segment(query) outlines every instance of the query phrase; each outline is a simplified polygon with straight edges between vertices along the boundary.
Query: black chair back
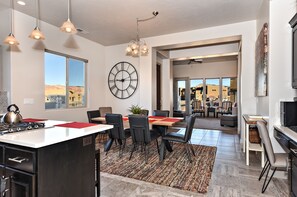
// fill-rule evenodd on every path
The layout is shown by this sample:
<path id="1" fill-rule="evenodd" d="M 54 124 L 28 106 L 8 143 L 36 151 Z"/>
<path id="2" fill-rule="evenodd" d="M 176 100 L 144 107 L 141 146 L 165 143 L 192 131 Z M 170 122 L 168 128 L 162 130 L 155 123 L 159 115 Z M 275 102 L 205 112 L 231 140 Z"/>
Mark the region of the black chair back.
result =
<path id="1" fill-rule="evenodd" d="M 100 123 L 96 121 L 91 120 L 93 119 L 91 118 L 100 117 L 100 113 L 99 110 L 89 110 L 91 111 L 87 111 L 87 114 L 89 123 Z"/>
<path id="2" fill-rule="evenodd" d="M 148 117 L 147 116 L 137 115 L 129 115 L 129 119 L 130 129 L 131 134 L 133 143 L 139 143 L 144 142 L 142 143 L 148 144 L 151 140 L 150 132 L 149 127 Z"/>
<path id="3" fill-rule="evenodd" d="M 154 110 L 153 112 L 153 116 L 160 116 L 165 117 L 169 117 L 169 110 Z"/>
<path id="4" fill-rule="evenodd" d="M 109 132 L 109 137 L 113 139 L 118 139 L 122 140 L 125 139 L 125 132 L 124 132 L 122 116 L 121 114 L 107 114 L 105 115 L 106 123 L 114 126 Z"/>
<path id="5" fill-rule="evenodd" d="M 149 110 L 143 109 L 142 109 L 140 113 L 142 115 L 148 116 L 149 114 Z"/>
<path id="6" fill-rule="evenodd" d="M 189 116 L 186 121 L 187 121 L 187 124 L 184 138 L 185 142 L 188 142 L 191 138 L 194 125 L 196 117 L 196 116 L 197 115 L 193 114 Z"/>
<path id="7" fill-rule="evenodd" d="M 169 111 L 167 110 L 154 110 L 153 112 L 153 116 L 169 117 Z M 157 129 L 158 131 L 161 135 L 162 136 L 166 134 L 167 130 L 168 127 L 164 126 L 160 126 L 154 125 L 152 127 L 153 129 Z"/>

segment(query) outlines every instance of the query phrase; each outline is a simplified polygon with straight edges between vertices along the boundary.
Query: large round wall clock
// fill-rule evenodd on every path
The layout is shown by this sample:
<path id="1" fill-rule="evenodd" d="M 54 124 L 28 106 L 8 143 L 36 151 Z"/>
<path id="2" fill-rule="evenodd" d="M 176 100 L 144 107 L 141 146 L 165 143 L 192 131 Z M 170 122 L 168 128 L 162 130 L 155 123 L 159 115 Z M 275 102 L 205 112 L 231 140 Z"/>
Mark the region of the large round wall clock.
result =
<path id="1" fill-rule="evenodd" d="M 138 76 L 137 72 L 135 68 L 131 63 L 125 62 L 119 62 L 112 67 L 109 73 L 108 80 L 109 89 L 114 96 L 120 99 L 126 99 L 132 96 L 136 90 L 137 89 L 138 81 Z"/>

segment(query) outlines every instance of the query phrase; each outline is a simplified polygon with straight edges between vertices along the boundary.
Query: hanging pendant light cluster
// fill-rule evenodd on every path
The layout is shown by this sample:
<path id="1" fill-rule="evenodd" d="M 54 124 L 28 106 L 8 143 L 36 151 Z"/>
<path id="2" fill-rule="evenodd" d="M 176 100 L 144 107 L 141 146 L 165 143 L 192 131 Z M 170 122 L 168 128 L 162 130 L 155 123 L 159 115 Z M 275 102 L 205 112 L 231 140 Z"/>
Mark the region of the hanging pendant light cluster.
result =
<path id="1" fill-rule="evenodd" d="M 40 20 L 40 7 L 39 0 L 36 0 L 36 17 L 35 15 L 36 21 L 36 25 L 35 27 L 29 36 L 29 38 L 31 38 L 37 40 L 44 40 L 45 38 L 44 34 L 41 31 L 39 26 Z M 11 45 L 19 45 L 19 43 L 16 39 L 14 35 L 14 5 L 13 0 L 10 0 L 10 4 L 11 14 L 10 32 L 9 34 L 4 41 L 4 44 Z M 70 19 L 70 0 L 68 0 L 68 18 L 59 29 L 63 32 L 69 33 L 73 33 L 73 34 L 77 33 L 77 30 L 73 24 Z"/>
<path id="2" fill-rule="evenodd" d="M 40 32 L 39 23 L 40 15 L 39 8 L 40 8 L 39 4 L 39 0 L 36 0 L 36 26 L 29 36 L 29 38 L 31 38 L 37 40 L 44 40 L 45 38 L 45 37 L 41 31 Z"/>
<path id="3" fill-rule="evenodd" d="M 73 33 L 73 34 L 77 33 L 77 30 L 72 22 L 71 23 L 70 16 L 70 0 L 68 0 L 68 18 L 63 24 L 60 28 L 61 31 L 64 32 L 69 33 Z"/>
<path id="4" fill-rule="evenodd" d="M 14 28 L 13 24 L 14 16 L 13 0 L 10 0 L 11 16 L 10 32 L 8 36 L 5 38 L 4 43 L 4 44 L 13 45 L 19 45 L 19 43 L 16 39 L 13 33 Z"/>
<path id="5" fill-rule="evenodd" d="M 148 55 L 149 50 L 147 45 L 145 41 L 140 40 L 139 33 L 139 22 L 144 22 L 150 20 L 154 18 L 158 15 L 158 11 L 155 11 L 151 14 L 153 14 L 153 16 L 149 18 L 145 19 L 138 19 L 137 17 L 137 35 L 136 40 L 133 40 L 129 43 L 127 48 L 126 49 L 126 55 L 129 56 L 135 57 L 144 56 Z"/>

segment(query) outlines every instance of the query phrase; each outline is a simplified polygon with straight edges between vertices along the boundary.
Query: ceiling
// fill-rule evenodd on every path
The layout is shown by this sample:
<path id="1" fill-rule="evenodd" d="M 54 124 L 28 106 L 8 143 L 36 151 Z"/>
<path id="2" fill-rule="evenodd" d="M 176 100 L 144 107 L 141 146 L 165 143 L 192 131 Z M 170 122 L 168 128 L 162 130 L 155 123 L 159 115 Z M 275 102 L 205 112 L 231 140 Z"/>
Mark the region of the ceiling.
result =
<path id="1" fill-rule="evenodd" d="M 260 7 L 261 7 L 263 0 L 184 0 L 180 1 L 164 0 L 75 0 L 71 0 L 71 19 L 78 29 L 85 30 L 78 35 L 106 46 L 127 43 L 136 38 L 136 18 L 143 19 L 151 17 L 153 11 L 158 11 L 159 15 L 155 19 L 140 23 L 140 37 L 142 38 L 174 33 L 234 23 L 251 20 L 255 20 Z M 60 27 L 67 18 L 67 0 L 40 0 L 40 19 L 55 26 Z M 23 0 L 27 6 L 21 6 L 14 1 L 14 6 L 16 10 L 35 17 L 36 7 L 35 0 Z M 9 0 L 0 0 L 0 9 L 4 7 L 9 7 Z"/>

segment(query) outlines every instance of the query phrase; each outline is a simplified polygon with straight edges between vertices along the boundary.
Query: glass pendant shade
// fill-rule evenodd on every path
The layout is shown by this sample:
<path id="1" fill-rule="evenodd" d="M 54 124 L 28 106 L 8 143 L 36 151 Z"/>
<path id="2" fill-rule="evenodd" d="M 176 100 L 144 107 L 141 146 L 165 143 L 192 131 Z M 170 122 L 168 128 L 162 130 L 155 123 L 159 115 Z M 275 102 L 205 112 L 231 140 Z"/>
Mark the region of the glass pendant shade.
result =
<path id="1" fill-rule="evenodd" d="M 44 40 L 45 38 L 44 34 L 40 31 L 39 26 L 39 21 L 40 15 L 39 11 L 40 9 L 39 0 L 36 0 L 36 26 L 33 30 L 29 36 L 29 38 L 31 38 L 37 40 Z"/>
<path id="2" fill-rule="evenodd" d="M 67 22 L 66 20 L 60 28 L 62 32 L 71 33 L 75 33 L 73 34 L 77 33 L 77 31 L 75 27 L 72 22 L 71 22 L 69 18 L 68 17 Z"/>
<path id="3" fill-rule="evenodd" d="M 14 28 L 14 23 L 13 25 L 14 19 L 14 11 L 13 0 L 10 0 L 11 15 L 9 16 L 11 17 L 10 20 L 11 18 L 10 23 L 10 32 L 8 36 L 7 36 L 3 42 L 5 43 L 3 44 L 12 45 L 19 45 L 19 43 L 16 39 L 13 33 L 14 31 L 13 32 Z"/>
<path id="4" fill-rule="evenodd" d="M 4 41 L 4 44 L 13 45 L 19 45 L 19 42 L 18 42 L 13 34 L 14 33 L 10 33 L 6 38 Z"/>
<path id="5" fill-rule="evenodd" d="M 41 31 L 40 30 L 38 26 L 36 26 L 29 36 L 29 38 L 31 38 L 37 40 L 44 40 L 45 38 L 45 37 Z"/>
<path id="6" fill-rule="evenodd" d="M 141 55 L 141 56 L 145 56 L 148 55 L 149 50 L 147 44 L 145 42 L 139 41 L 133 41 L 135 40 L 131 41 L 129 45 L 127 46 L 126 51 L 126 55 L 128 56 L 137 57 Z"/>

